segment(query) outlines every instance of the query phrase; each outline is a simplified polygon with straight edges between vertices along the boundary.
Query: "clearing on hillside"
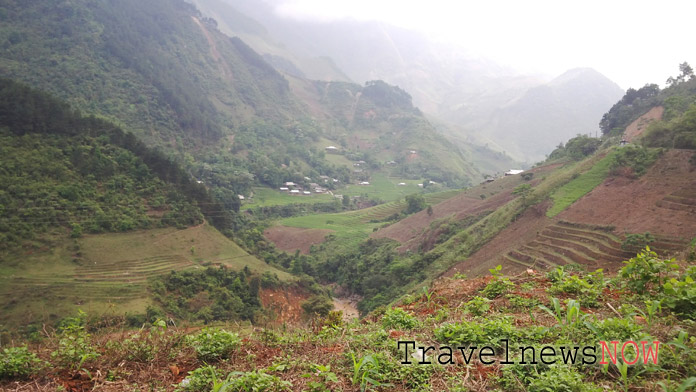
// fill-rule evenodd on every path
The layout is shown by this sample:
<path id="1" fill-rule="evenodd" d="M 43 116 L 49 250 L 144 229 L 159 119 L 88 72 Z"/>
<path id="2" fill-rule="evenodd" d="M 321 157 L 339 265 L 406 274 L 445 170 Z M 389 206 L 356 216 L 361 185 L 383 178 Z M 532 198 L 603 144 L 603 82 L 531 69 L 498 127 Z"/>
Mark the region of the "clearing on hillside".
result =
<path id="1" fill-rule="evenodd" d="M 696 171 L 692 170 L 689 161 L 692 151 L 672 150 L 665 153 L 645 175 L 638 179 L 612 176 L 554 218 L 546 217 L 547 202 L 531 208 L 470 257 L 449 269 L 444 275 L 451 276 L 458 272 L 464 272 L 472 275 L 485 274 L 488 269 L 500 264 L 507 271 L 514 273 L 528 268 L 541 269 L 575 262 L 592 269 L 616 270 L 622 266 L 622 261 L 634 256 L 637 249 L 625 243 L 626 235 L 650 233 L 654 240 L 648 244 L 660 254 L 667 255 L 683 250 L 696 235 Z"/>

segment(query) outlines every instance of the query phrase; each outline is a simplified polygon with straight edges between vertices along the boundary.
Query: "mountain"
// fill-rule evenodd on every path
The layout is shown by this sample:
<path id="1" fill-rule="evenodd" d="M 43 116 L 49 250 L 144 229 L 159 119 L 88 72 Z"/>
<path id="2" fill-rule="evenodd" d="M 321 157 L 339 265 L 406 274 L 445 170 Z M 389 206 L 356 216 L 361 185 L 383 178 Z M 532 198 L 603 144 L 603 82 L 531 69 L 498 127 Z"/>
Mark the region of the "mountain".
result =
<path id="1" fill-rule="evenodd" d="M 500 140 L 499 144 L 513 157 L 530 162 L 543 159 L 555 146 L 579 134 L 589 134 L 595 137 L 599 132 L 598 120 L 623 94 L 623 89 L 593 69 L 581 68 L 568 71 L 546 84 L 530 89 L 521 96 L 501 107 L 491 115 L 490 122 L 482 126 L 482 132 L 494 140 Z M 463 120 L 465 115 L 456 117 Z"/>
<path id="2" fill-rule="evenodd" d="M 326 79 L 327 73 L 313 73 L 314 65 L 329 59 L 343 72 L 334 80 L 343 80 L 343 74 L 358 83 L 380 78 L 411 93 L 415 105 L 425 112 L 451 124 L 448 134 L 481 145 L 488 144 L 499 151 L 506 151 L 516 160 L 531 163 L 542 159 L 559 143 L 579 133 L 595 133 L 597 120 L 624 93 L 616 84 L 592 70 L 571 70 L 550 82 L 544 77 L 523 74 L 484 58 L 473 56 L 459 46 L 434 41 L 420 33 L 377 22 L 344 19 L 325 22 L 297 19 L 280 15 L 277 11 L 279 1 L 195 0 L 203 13 L 217 19 L 225 32 L 244 37 L 260 53 L 282 58 L 309 77 L 320 76 Z M 240 15 L 255 22 L 256 29 L 247 29 L 236 22 Z"/>
<path id="3" fill-rule="evenodd" d="M 229 189 L 228 198 L 236 198 L 238 194 L 251 195 L 254 184 L 276 187 L 286 181 L 325 175 L 349 182 L 354 181 L 345 165 L 335 165 L 324 158 L 322 138 L 338 119 L 315 120 L 306 104 L 293 93 L 287 78 L 237 37 L 229 37 L 218 31 L 215 21 L 204 17 L 192 5 L 180 0 L 156 0 L 145 3 L 129 0 L 119 3 L 80 1 L 49 3 L 38 1 L 3 3 L 1 16 L 5 25 L 0 70 L 4 75 L 60 97 L 79 110 L 105 118 L 132 132 L 151 146 L 160 146 L 186 163 L 190 173 L 211 186 Z M 447 172 L 452 185 L 465 185 L 481 178 L 463 155 L 456 153 L 454 164 L 442 167 L 432 159 L 429 165 Z M 434 130 L 423 117 L 412 130 L 436 141 L 442 151 L 449 143 L 443 138 L 430 135 Z M 265 31 L 247 18 L 237 15 L 234 23 L 244 30 L 263 35 Z M 390 132 L 374 128 L 373 132 L 381 133 L 384 144 L 390 144 Z M 371 124 L 364 124 L 363 129 L 371 129 Z M 401 141 L 391 140 L 394 147 Z"/>

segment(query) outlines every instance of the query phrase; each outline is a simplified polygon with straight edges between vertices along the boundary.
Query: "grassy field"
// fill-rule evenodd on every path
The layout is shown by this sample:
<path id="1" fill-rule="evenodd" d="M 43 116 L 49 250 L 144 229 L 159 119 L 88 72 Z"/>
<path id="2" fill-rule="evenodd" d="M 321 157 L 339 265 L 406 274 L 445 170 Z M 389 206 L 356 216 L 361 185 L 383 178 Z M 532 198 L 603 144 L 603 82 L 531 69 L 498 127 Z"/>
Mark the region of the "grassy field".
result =
<path id="1" fill-rule="evenodd" d="M 293 196 L 286 192 L 262 187 L 253 188 L 254 195 L 253 200 L 244 201 L 241 207 L 242 210 L 251 208 L 278 205 L 303 204 L 309 204 L 321 202 L 329 202 L 335 200 L 335 198 L 328 194 L 323 194 L 301 195 Z"/>
<path id="2" fill-rule="evenodd" d="M 367 195 L 369 197 L 386 201 L 391 201 L 402 199 L 407 195 L 419 192 L 423 190 L 416 185 L 423 182 L 419 180 L 410 180 L 398 178 L 391 178 L 381 173 L 372 176 L 370 180 L 370 185 L 366 185 L 348 184 L 343 188 L 335 190 L 334 193 L 342 195 L 355 196 Z M 247 209 L 257 207 L 280 205 L 299 204 L 311 204 L 321 202 L 330 202 L 337 199 L 328 194 L 314 194 L 306 196 L 302 195 L 294 196 L 278 190 L 262 187 L 253 187 L 254 195 L 253 200 L 248 200 L 243 202 L 241 209 Z M 406 184 L 405 186 L 397 185 L 402 182 Z"/>
<path id="3" fill-rule="evenodd" d="M 401 212 L 406 206 L 405 200 L 397 200 L 364 209 L 340 213 L 317 214 L 287 218 L 279 221 L 279 225 L 292 227 L 322 229 L 329 229 L 334 231 L 333 235 L 343 245 L 349 246 L 354 245 L 367 238 L 374 228 L 382 225 L 385 223 L 371 223 L 371 221 L 382 220 L 394 214 Z M 433 205 L 443 201 L 462 191 L 456 190 L 436 193 L 424 194 L 427 203 Z"/>
<path id="4" fill-rule="evenodd" d="M 611 162 L 612 154 L 608 154 L 591 168 L 557 190 L 551 196 L 554 205 L 547 211 L 547 217 L 553 217 L 557 215 L 583 196 L 591 191 L 605 180 L 609 172 L 609 167 Z"/>
<path id="5" fill-rule="evenodd" d="M 410 180 L 399 178 L 391 178 L 381 173 L 378 173 L 373 175 L 369 181 L 371 185 L 361 185 L 353 184 L 347 185 L 345 189 L 338 190 L 334 193 L 346 194 L 350 196 L 355 196 L 366 195 L 369 197 L 380 199 L 384 201 L 391 201 L 400 199 L 410 194 L 420 192 L 422 189 L 416 185 L 423 182 L 420 180 Z M 405 186 L 399 186 L 398 183 L 405 183 Z"/>
<path id="6" fill-rule="evenodd" d="M 7 325 L 40 321 L 48 322 L 73 314 L 79 309 L 94 315 L 108 313 L 119 314 L 144 312 L 148 304 L 147 282 L 148 278 L 168 273 L 173 270 L 200 268 L 212 264 L 226 265 L 238 271 L 246 266 L 256 273 L 275 272 L 281 280 L 293 280 L 292 275 L 274 269 L 246 252 L 207 224 L 182 230 L 171 228 L 113 234 L 91 235 L 72 241 L 57 244 L 49 250 L 33 252 L 30 258 L 17 254 L 6 256 L 0 266 L 0 297 L 4 306 L 1 310 L 3 315 L 1 323 Z"/>

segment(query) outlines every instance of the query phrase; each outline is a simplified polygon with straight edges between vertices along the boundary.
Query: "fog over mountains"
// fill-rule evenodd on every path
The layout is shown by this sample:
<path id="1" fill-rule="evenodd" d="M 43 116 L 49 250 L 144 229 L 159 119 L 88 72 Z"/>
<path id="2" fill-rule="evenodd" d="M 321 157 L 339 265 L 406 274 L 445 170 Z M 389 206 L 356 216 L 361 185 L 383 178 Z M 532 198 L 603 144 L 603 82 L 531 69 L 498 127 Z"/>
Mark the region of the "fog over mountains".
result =
<path id="1" fill-rule="evenodd" d="M 542 159 L 557 145 L 579 133 L 596 134 L 599 119 L 624 92 L 619 86 L 596 71 L 589 69 L 571 70 L 551 80 L 545 76 L 524 74 L 487 59 L 473 56 L 461 47 L 431 40 L 423 34 L 378 22 L 343 19 L 327 23 L 282 17 L 275 10 L 278 2 L 235 0 L 193 0 L 194 4 L 205 14 L 215 19 L 223 32 L 240 37 L 281 71 L 297 76 L 322 80 L 348 80 L 359 83 L 379 79 L 403 88 L 413 96 L 414 104 L 426 113 L 450 124 L 448 132 L 460 138 L 488 145 L 506 153 L 519 161 L 530 164 Z"/>

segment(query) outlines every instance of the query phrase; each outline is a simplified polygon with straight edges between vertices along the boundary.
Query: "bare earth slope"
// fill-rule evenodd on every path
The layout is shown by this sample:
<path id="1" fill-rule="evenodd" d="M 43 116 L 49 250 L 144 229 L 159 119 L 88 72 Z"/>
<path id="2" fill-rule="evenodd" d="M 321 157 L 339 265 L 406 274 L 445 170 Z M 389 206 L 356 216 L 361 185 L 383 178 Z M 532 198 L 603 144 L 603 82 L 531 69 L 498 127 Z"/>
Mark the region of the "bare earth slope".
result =
<path id="1" fill-rule="evenodd" d="M 544 204 L 531 208 L 473 255 L 449 269 L 444 275 L 451 276 L 458 272 L 476 275 L 486 273 L 488 269 L 500 264 L 511 273 L 529 268 L 540 269 L 571 263 L 584 264 L 588 269 L 601 268 L 614 271 L 622 266 L 622 261 L 634 256 L 636 249 L 621 249 L 626 234 L 650 232 L 657 240 L 650 245 L 659 253 L 667 254 L 684 249 L 687 243 L 696 236 L 696 172 L 688 162 L 693 152 L 684 150 L 672 150 L 665 153 L 643 177 L 634 180 L 623 177 L 609 177 L 604 182 L 553 219 L 547 218 L 544 212 L 548 206 Z"/>
<path id="2" fill-rule="evenodd" d="M 624 137 L 627 141 L 632 142 L 638 138 L 652 121 L 661 119 L 665 109 L 661 105 L 653 108 L 645 114 L 640 117 L 630 124 L 626 129 L 624 133 Z"/>

